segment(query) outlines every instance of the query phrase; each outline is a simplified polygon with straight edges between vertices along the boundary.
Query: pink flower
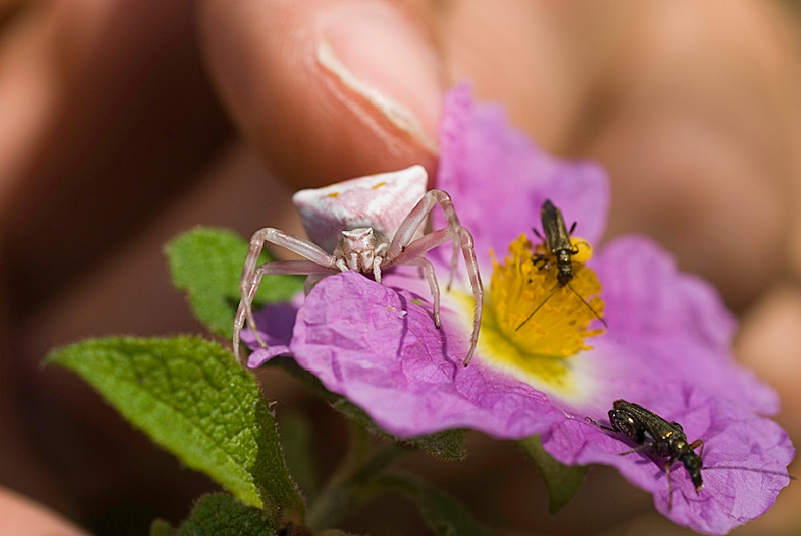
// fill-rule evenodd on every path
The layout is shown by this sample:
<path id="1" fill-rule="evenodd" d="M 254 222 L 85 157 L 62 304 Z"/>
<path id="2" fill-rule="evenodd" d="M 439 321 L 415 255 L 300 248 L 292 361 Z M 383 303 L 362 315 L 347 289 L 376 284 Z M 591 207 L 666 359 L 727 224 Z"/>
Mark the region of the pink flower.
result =
<path id="1" fill-rule="evenodd" d="M 292 333 L 260 316 L 258 325 L 271 332 L 271 343 L 282 342 L 300 365 L 319 378 L 328 390 L 343 395 L 366 411 L 381 427 L 398 436 L 411 437 L 454 428 L 471 428 L 501 439 L 517 439 L 540 433 L 546 451 L 565 464 L 601 463 L 616 466 L 630 482 L 652 493 L 658 510 L 677 523 L 705 533 L 722 534 L 766 511 L 789 480 L 786 469 L 795 452 L 785 431 L 764 416 L 777 413 L 778 395 L 731 358 L 731 337 L 736 324 L 713 288 L 699 278 L 678 272 L 672 257 L 647 237 L 629 236 L 612 240 L 583 266 L 574 263 L 573 287 L 602 313 L 610 328 L 604 331 L 586 306 L 564 287 L 521 328 L 521 322 L 555 286 L 553 271 L 530 268 L 539 238 L 520 236 L 539 224 L 542 201 L 550 198 L 585 241 L 596 244 L 604 231 L 610 188 L 603 170 L 593 163 L 568 163 L 549 156 L 507 123 L 499 106 L 474 106 L 464 85 L 448 94 L 440 141 L 442 151 L 437 186 L 451 194 L 462 225 L 472 233 L 487 293 L 479 346 L 468 368 L 460 364 L 469 340 L 473 304 L 468 282 L 458 272 L 451 291 L 442 294 L 442 329 L 435 329 L 427 284 L 412 270 L 387 272 L 382 285 L 352 271 L 326 278 L 312 290 L 298 309 Z M 681 422 L 689 440 L 704 439 L 704 488 L 698 495 L 681 463 L 672 467 L 674 495 L 671 509 L 664 466 L 643 452 L 620 456 L 631 444 L 587 422 L 586 416 L 606 423 L 606 413 L 618 398 L 638 403 L 670 421 Z M 428 255 L 443 278 L 450 266 L 450 248 Z M 257 366 L 275 355 L 251 344 L 250 366 Z"/>

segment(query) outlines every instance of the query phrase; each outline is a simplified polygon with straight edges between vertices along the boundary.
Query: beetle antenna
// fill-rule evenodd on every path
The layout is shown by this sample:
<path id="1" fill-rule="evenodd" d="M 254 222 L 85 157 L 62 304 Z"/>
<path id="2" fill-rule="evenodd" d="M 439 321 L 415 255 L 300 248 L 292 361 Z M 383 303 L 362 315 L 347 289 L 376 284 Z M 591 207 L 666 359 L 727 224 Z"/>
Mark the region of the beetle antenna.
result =
<path id="1" fill-rule="evenodd" d="M 517 331 L 535 315 L 545 304 L 561 286 L 559 283 L 554 288 L 542 302 L 535 309 L 528 317 L 515 328 L 515 331 Z"/>
<path id="2" fill-rule="evenodd" d="M 718 469 L 739 470 L 752 472 L 772 475 L 779 476 L 784 476 L 788 477 L 792 480 L 797 480 L 797 478 L 785 472 L 767 470 L 763 469 L 738 466 L 733 466 L 718 465 L 714 466 L 704 466 L 702 471 L 706 471 L 714 469 Z"/>
<path id="3" fill-rule="evenodd" d="M 577 221 L 574 221 L 570 228 L 570 229 L 568 232 L 568 234 L 572 235 L 574 233 L 577 223 Z"/>
<path id="4" fill-rule="evenodd" d="M 532 228 L 532 230 L 537 237 L 542 240 L 545 241 L 545 239 L 536 228 Z"/>
<path id="5" fill-rule="evenodd" d="M 570 283 L 567 283 L 566 286 L 568 286 L 573 293 L 588 307 L 597 319 L 601 321 L 606 329 L 608 329 L 608 324 L 590 304 L 574 289 Z"/>

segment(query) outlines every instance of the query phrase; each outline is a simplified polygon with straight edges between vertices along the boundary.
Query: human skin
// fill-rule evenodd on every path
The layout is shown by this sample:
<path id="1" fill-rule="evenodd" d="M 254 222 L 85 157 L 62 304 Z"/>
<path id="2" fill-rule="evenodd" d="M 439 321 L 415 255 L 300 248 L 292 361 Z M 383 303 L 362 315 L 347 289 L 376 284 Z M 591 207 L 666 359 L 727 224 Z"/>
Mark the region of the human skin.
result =
<path id="1" fill-rule="evenodd" d="M 0 495 L 0 515 L 2 515 L 2 526 L 0 526 L 0 534 L 7 535 L 16 535 L 23 534 L 33 536 L 83 536 L 87 533 L 41 505 L 11 491 L 5 490 Z"/>
<path id="2" fill-rule="evenodd" d="M 471 79 L 477 98 L 503 101 L 512 121 L 554 154 L 597 159 L 609 170 L 613 190 L 608 236 L 634 231 L 650 234 L 676 254 L 681 267 L 710 279 L 744 320 L 737 350 L 743 360 L 781 391 L 786 404 L 780 420 L 794 437 L 801 437 L 798 357 L 801 353 L 801 297 L 794 283 L 801 266 L 797 192 L 799 124 L 796 71 L 798 49 L 794 28 L 776 4 L 742 0 L 698 2 L 559 2 L 468 0 L 437 1 L 209 0 L 186 2 L 69 0 L 44 3 L 0 3 L 0 236 L 5 315 L 2 398 L 7 447 L 0 465 L 2 481 L 64 511 L 69 478 L 32 445 L 48 436 L 29 427 L 20 396 L 51 396 L 66 413 L 111 436 L 132 437 L 77 381 L 37 366 L 47 348 L 85 336 L 112 333 L 164 334 L 196 329 L 178 296 L 169 293 L 159 249 L 168 237 L 199 222 L 228 225 L 245 234 L 267 225 L 299 229 L 287 199 L 293 190 L 420 163 L 436 171 L 436 135 L 443 91 L 464 79 Z M 286 401 L 300 395 L 280 377 L 263 379 Z M 478 447 L 492 461 L 493 449 Z"/>

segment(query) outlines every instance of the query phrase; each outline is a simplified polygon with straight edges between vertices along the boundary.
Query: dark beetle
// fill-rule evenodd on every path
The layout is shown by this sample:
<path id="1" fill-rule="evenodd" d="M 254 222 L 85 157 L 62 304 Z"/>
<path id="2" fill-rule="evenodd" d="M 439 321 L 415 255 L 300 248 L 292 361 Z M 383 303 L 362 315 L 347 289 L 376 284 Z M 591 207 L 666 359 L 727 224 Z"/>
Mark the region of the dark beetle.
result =
<path id="1" fill-rule="evenodd" d="M 553 204 L 550 199 L 546 199 L 541 208 L 541 217 L 545 238 L 534 227 L 533 231 L 539 238 L 543 240 L 550 255 L 536 254 L 534 260 L 535 266 L 541 262 L 540 270 L 549 269 L 551 255 L 556 259 L 557 273 L 557 284 L 549 294 L 514 331 L 518 330 L 539 311 L 558 289 L 567 286 L 592 312 L 608 329 L 607 323 L 595 310 L 569 283 L 573 278 L 572 256 L 580 251 L 572 245 L 571 236 L 576 226 L 575 221 L 568 232 L 560 209 Z"/>
<path id="2" fill-rule="evenodd" d="M 664 465 L 669 491 L 668 510 L 672 510 L 673 492 L 670 469 L 674 462 L 679 461 L 684 465 L 698 494 L 702 490 L 703 484 L 701 470 L 707 471 L 716 469 L 745 471 L 796 479 L 785 471 L 776 471 L 759 468 L 716 465 L 704 467 L 702 459 L 704 443 L 700 439 L 689 443 L 681 425 L 676 422 L 670 422 L 639 405 L 622 400 L 618 400 L 613 403 L 613 409 L 608 412 L 611 427 L 605 426 L 587 417 L 588 421 L 602 429 L 624 435 L 631 441 L 640 446 L 623 452 L 619 455 L 626 455 L 637 452 L 643 452 L 657 459 L 665 459 Z M 694 450 L 700 447 L 701 451 L 697 455 Z"/>
<path id="3" fill-rule="evenodd" d="M 557 278 L 558 286 L 566 286 L 573 277 L 571 256 L 578 253 L 578 249 L 574 248 L 571 242 L 570 236 L 575 229 L 575 221 L 568 232 L 560 209 L 553 204 L 550 199 L 546 199 L 541 208 L 541 216 L 544 234 L 544 238 L 534 229 L 535 234 L 545 241 L 548 250 L 556 259 L 558 273 Z"/>
<path id="4" fill-rule="evenodd" d="M 689 443 L 681 425 L 676 422 L 669 422 L 639 405 L 622 400 L 618 400 L 613 403 L 613 409 L 608 412 L 611 428 L 587 418 L 592 423 L 607 431 L 624 434 L 631 441 L 640 446 L 620 454 L 625 455 L 637 452 L 644 452 L 658 459 L 666 459 L 664 466 L 667 477 L 669 492 L 668 510 L 672 508 L 673 489 L 670 474 L 670 468 L 675 461 L 680 461 L 686 469 L 698 494 L 703 486 L 701 471 L 703 464 L 701 456 L 703 452 L 703 441 L 699 440 Z M 694 453 L 697 447 L 702 448 L 699 454 Z"/>

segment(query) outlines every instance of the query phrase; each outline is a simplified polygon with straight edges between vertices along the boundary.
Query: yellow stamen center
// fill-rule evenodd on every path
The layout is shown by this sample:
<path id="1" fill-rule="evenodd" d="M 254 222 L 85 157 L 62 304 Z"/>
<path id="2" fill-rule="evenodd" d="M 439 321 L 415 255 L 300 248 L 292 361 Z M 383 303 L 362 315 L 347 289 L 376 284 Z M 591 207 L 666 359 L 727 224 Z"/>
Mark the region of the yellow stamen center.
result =
<path id="1" fill-rule="evenodd" d="M 532 379 L 563 391 L 572 391 L 575 387 L 572 380 L 569 357 L 592 347 L 584 343 L 585 338 L 602 334 L 602 329 L 588 329 L 588 325 L 596 318 L 593 310 L 602 316 L 604 304 L 598 294 L 601 288 L 595 274 L 582 263 L 592 255 L 592 247 L 580 238 L 572 238 L 573 246 L 579 252 L 572 255 L 572 278 L 566 285 L 560 286 L 557 277 L 556 258 L 541 245 L 532 250 L 532 243 L 522 235 L 510 245 L 505 264 L 501 265 L 491 251 L 494 268 L 479 341 L 480 353 L 493 363 L 508 369 L 515 369 Z"/>

